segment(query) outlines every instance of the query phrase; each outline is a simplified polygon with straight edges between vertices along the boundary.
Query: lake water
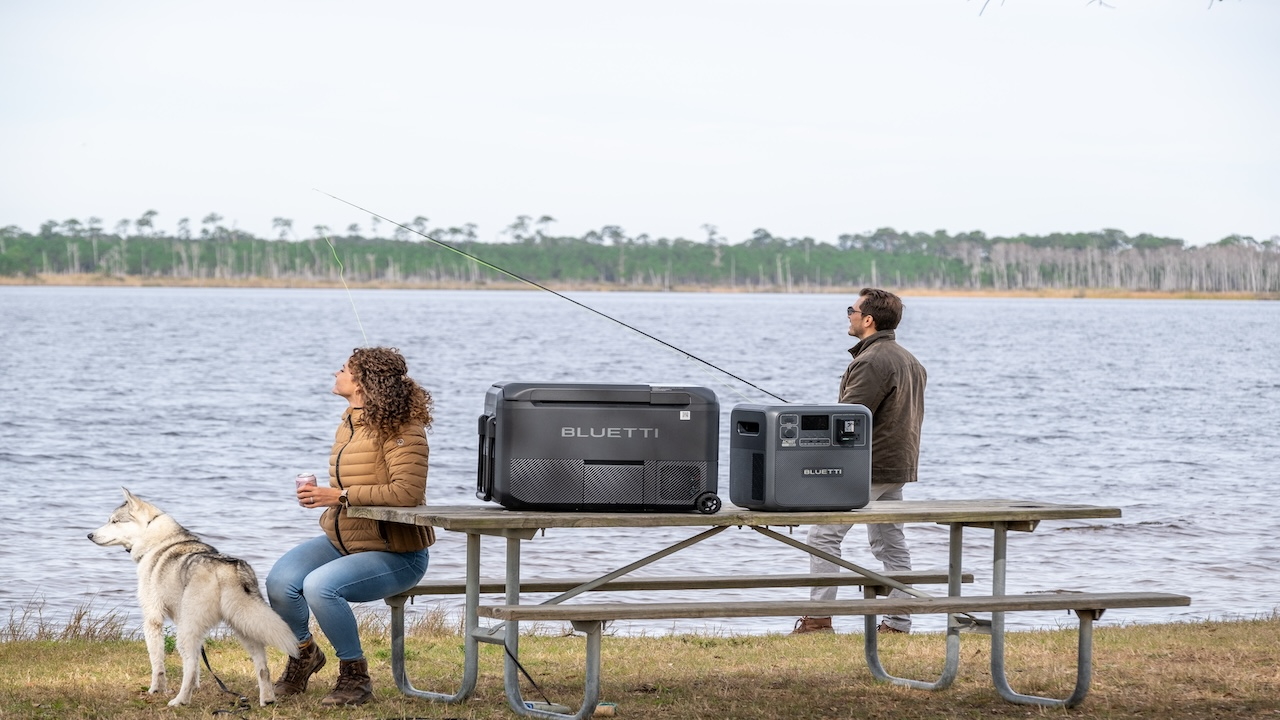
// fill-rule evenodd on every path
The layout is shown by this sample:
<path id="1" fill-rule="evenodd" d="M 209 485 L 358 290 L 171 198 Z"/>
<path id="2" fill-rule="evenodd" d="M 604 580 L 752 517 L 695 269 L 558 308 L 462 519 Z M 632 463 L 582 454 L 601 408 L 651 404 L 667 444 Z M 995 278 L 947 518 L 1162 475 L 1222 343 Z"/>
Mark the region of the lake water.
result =
<path id="1" fill-rule="evenodd" d="M 0 536 L 0 613 L 17 614 L 41 603 L 43 620 L 59 625 L 78 605 L 126 613 L 137 627 L 134 565 L 123 551 L 98 547 L 85 538 L 120 501 L 121 485 L 158 504 L 219 549 L 250 561 L 262 579 L 282 552 L 318 532 L 315 515 L 294 502 L 292 476 L 306 470 L 324 477 L 332 434 L 345 403 L 330 393 L 333 371 L 364 341 L 401 347 L 415 376 L 437 401 L 427 501 L 434 504 L 481 503 L 474 497 L 475 425 L 487 388 L 496 381 L 631 382 L 708 386 L 720 396 L 722 436 L 733 404 L 773 400 L 674 351 L 545 292 L 307 290 L 0 287 L 0 389 L 9 404 L 0 421 L 0 476 L 8 496 Z M 1149 589 L 1190 594 L 1190 608 L 1108 611 L 1101 624 L 1140 623 L 1268 615 L 1280 607 L 1280 513 L 1273 495 L 1280 463 L 1280 302 L 910 298 L 898 338 L 930 371 L 919 483 L 907 487 L 907 499 L 1005 497 L 1121 506 L 1120 520 L 1044 522 L 1035 533 L 1010 535 L 1009 591 Z M 792 402 L 832 403 L 851 343 L 844 311 L 852 296 L 575 293 L 572 298 L 627 322 Z M 553 530 L 525 545 L 525 575 L 563 574 L 567 555 L 581 571 L 609 569 L 692 533 L 662 530 Z M 805 572 L 807 556 L 747 531 L 733 530 L 653 566 L 664 573 Z M 709 628 L 738 633 L 788 632 L 792 618 L 634 623 L 617 631 L 655 633 Z M 945 567 L 947 532 L 942 526 L 914 525 L 907 530 L 916 569 Z M 431 553 L 430 576 L 462 578 L 464 538 L 444 531 Z M 990 588 L 990 532 L 969 530 L 965 564 Z M 1073 615 L 1011 615 L 1010 628 L 1073 626 Z M 878 569 L 857 527 L 845 542 L 846 558 Z M 483 542 L 487 574 L 500 575 L 501 540 Z M 727 439 L 721 439 L 720 489 L 728 502 Z M 804 599 L 807 591 L 785 588 L 765 597 Z M 941 629 L 941 618 L 919 618 L 919 630 Z M 843 618 L 837 629 L 860 630 L 861 619 Z"/>

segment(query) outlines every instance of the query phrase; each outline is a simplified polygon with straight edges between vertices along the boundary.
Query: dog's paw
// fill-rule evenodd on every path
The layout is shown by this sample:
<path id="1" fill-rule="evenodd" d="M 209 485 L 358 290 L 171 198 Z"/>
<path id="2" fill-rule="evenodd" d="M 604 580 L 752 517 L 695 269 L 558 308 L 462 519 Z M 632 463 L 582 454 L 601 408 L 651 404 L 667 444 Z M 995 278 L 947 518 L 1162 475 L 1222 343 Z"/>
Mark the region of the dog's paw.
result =
<path id="1" fill-rule="evenodd" d="M 175 707 L 189 704 L 189 698 L 184 698 L 179 695 L 174 698 L 168 702 L 168 707 Z"/>

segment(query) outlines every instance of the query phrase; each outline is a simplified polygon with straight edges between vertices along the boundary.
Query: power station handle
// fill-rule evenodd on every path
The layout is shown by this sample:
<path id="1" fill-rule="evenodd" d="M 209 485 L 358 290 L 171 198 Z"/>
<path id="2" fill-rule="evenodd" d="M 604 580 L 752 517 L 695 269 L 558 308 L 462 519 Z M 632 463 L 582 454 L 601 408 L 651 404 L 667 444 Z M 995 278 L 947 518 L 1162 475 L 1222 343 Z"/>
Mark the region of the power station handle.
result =
<path id="1" fill-rule="evenodd" d="M 477 489 L 476 494 L 478 498 L 486 501 L 493 500 L 494 468 L 494 443 L 493 430 L 497 428 L 493 417 L 488 415 L 481 415 L 478 420 L 479 448 L 479 454 L 477 464 Z"/>
<path id="2" fill-rule="evenodd" d="M 603 403 L 650 404 L 652 394 L 647 386 L 642 389 L 545 388 L 533 389 L 528 395 L 528 399 L 533 402 L 554 403 L 584 403 L 599 404 Z"/>

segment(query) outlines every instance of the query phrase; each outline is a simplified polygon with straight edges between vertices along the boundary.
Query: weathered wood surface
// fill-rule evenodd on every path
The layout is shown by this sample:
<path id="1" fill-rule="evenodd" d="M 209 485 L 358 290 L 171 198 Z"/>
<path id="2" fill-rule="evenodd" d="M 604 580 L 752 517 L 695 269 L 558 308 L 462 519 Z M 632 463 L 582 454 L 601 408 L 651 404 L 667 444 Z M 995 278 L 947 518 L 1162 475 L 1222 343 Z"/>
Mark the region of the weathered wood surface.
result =
<path id="1" fill-rule="evenodd" d="M 1185 606 L 1190 604 L 1190 597 L 1175 594 L 1142 592 L 1138 593 L 1064 593 L 1000 596 L 973 596 L 921 598 L 888 598 L 824 601 L 682 602 L 676 603 L 594 603 L 543 605 L 482 605 L 477 609 L 480 616 L 504 620 L 558 621 L 585 620 L 644 620 L 651 619 L 798 616 L 805 615 L 817 617 L 863 615 L 995 612 L 1006 611 L 1095 610 L 1146 607 Z"/>
<path id="2" fill-rule="evenodd" d="M 447 530 L 471 532 L 560 528 L 637 527 L 793 526 L 823 524 L 912 523 L 921 522 L 985 525 L 995 522 L 1020 523 L 1019 529 L 1028 529 L 1041 520 L 1110 518 L 1121 517 L 1121 508 L 1095 505 L 1048 503 L 1009 499 L 976 499 L 873 502 L 860 509 L 837 512 L 767 512 L 728 507 L 712 515 L 693 513 L 511 511 L 496 505 L 392 507 L 353 506 L 348 509 L 350 516 L 437 527 Z"/>
<path id="3" fill-rule="evenodd" d="M 836 573 L 767 575 L 623 577 L 596 588 L 595 591 L 622 591 L 759 588 L 776 587 L 845 586 L 876 585 L 875 581 L 853 572 Z M 551 592 L 564 592 L 596 579 L 592 577 L 573 578 L 537 578 L 521 580 L 520 586 L 523 593 Z M 456 595 L 465 593 L 465 582 L 460 580 L 428 580 L 395 597 L 427 595 Z M 908 584 L 940 584 L 948 582 L 947 573 L 932 571 L 899 571 L 880 573 L 886 577 Z M 505 581 L 497 578 L 480 580 L 480 593 L 505 593 Z M 975 582 L 972 573 L 962 573 L 962 583 Z"/>

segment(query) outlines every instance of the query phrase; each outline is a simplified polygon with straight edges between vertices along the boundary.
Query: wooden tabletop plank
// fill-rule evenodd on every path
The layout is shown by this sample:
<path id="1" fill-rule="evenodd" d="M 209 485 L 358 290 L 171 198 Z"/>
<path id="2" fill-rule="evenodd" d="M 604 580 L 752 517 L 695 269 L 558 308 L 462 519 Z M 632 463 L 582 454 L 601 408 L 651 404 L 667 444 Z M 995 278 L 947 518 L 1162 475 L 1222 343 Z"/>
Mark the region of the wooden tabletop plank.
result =
<path id="1" fill-rule="evenodd" d="M 651 527 L 782 526 L 829 524 L 910 523 L 915 522 L 983 524 L 995 522 L 1026 523 L 1043 520 L 1114 518 L 1121 516 L 1121 508 L 1095 505 L 1051 503 L 1010 499 L 973 499 L 872 502 L 860 509 L 837 512 L 766 512 L 727 507 L 712 515 L 693 513 L 601 512 L 508 510 L 496 505 L 392 507 L 352 506 L 348 511 L 351 516 L 474 532 L 558 528 L 624 527 L 634 528 Z"/>

